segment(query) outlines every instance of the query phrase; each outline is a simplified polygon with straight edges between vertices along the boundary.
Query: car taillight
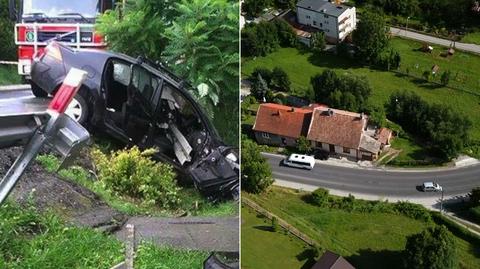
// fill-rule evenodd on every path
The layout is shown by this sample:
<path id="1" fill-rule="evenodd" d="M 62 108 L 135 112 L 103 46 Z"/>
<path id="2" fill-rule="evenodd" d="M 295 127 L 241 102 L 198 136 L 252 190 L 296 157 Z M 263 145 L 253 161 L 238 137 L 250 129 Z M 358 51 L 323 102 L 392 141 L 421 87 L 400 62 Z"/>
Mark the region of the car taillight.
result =
<path id="1" fill-rule="evenodd" d="M 65 112 L 65 111 L 87 76 L 87 72 L 75 68 L 71 68 L 69 72 L 65 78 L 63 84 L 62 84 L 52 100 L 49 105 L 48 110 L 61 114 Z"/>
<path id="2" fill-rule="evenodd" d="M 45 49 L 43 54 L 46 55 L 47 55 L 61 62 L 63 59 L 61 51 L 59 47 L 56 43 L 50 43 Z M 44 55 L 38 55 L 38 58 L 40 58 Z"/>

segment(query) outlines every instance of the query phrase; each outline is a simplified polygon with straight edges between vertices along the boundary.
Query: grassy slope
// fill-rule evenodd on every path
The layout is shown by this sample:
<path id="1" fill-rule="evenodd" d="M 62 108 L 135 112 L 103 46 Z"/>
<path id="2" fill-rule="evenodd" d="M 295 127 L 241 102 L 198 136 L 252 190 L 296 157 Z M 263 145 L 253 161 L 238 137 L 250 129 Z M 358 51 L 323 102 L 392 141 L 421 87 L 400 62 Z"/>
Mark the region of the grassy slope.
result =
<path id="1" fill-rule="evenodd" d="M 4 65 L 0 65 L 0 85 L 17 84 L 21 83 L 21 79 L 19 75 L 17 73 L 17 66 Z"/>
<path id="2" fill-rule="evenodd" d="M 250 75 L 255 67 L 263 67 L 272 68 L 276 66 L 282 67 L 288 74 L 296 91 L 301 92 L 310 87 L 310 78 L 328 68 L 333 69 L 340 73 L 353 74 L 365 76 L 369 80 L 373 90 L 370 101 L 379 106 L 384 104 L 392 93 L 398 90 L 405 90 L 414 91 L 427 101 L 449 105 L 461 113 L 469 115 L 473 122 L 473 127 L 471 132 L 472 138 L 480 140 L 480 97 L 446 88 L 433 88 L 428 84 L 411 79 L 399 76 L 391 72 L 379 71 L 356 65 L 351 61 L 329 54 L 324 54 L 319 57 L 314 57 L 310 52 L 303 52 L 293 48 L 283 48 L 265 57 L 258 57 L 254 60 L 250 59 L 243 59 L 242 68 L 242 76 Z M 428 63 L 437 63 L 442 67 L 448 64 L 452 71 L 469 69 L 469 82 L 472 86 L 480 74 L 480 57 L 457 52 L 453 59 L 443 60 L 429 59 L 427 58 L 419 60 L 420 65 L 432 66 Z M 417 47 L 420 43 L 396 39 L 392 43 L 394 47 L 400 49 L 403 63 L 407 65 L 421 58 L 418 52 L 409 50 L 410 46 Z M 479 86 L 473 89 L 480 93 Z M 474 80 L 473 75 L 477 75 Z"/>
<path id="3" fill-rule="evenodd" d="M 297 255 L 301 256 L 304 251 L 308 250 L 308 245 L 297 238 L 290 235 L 286 235 L 282 232 L 273 232 L 269 230 L 271 223 L 268 219 L 257 216 L 251 208 L 245 207 L 242 210 L 242 236 L 241 240 L 242 244 L 242 268 L 248 269 L 249 268 L 261 269 L 278 268 L 301 268 L 307 261 L 301 258 L 297 258 Z"/>
<path id="4" fill-rule="evenodd" d="M 405 248 L 406 236 L 418 232 L 427 227 L 426 223 L 398 215 L 378 213 L 367 214 L 357 213 L 349 213 L 345 211 L 322 209 L 307 203 L 303 200 L 304 193 L 297 193 L 293 191 L 274 187 L 269 193 L 260 196 L 244 195 L 253 199 L 258 203 L 287 221 L 318 241 L 323 247 L 343 255 L 358 268 L 401 268 L 401 251 Z M 457 237 L 459 258 L 464 268 L 480 268 L 480 259 L 478 255 L 478 247 L 458 238 Z"/>
<path id="5" fill-rule="evenodd" d="M 474 32 L 466 35 L 462 38 L 461 42 L 468 43 L 479 44 L 480 46 L 480 32 Z"/>

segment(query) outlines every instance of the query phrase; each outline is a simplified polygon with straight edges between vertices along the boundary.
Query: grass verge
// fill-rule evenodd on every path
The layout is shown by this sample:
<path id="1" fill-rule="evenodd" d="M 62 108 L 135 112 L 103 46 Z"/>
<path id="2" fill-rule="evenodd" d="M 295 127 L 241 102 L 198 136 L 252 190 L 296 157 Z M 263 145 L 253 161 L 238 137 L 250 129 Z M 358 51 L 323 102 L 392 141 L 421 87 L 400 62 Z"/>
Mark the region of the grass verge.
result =
<path id="1" fill-rule="evenodd" d="M 297 238 L 287 233 L 283 230 L 274 232 L 270 229 L 271 221 L 264 217 L 255 213 L 256 212 L 245 205 L 242 209 L 242 236 L 241 240 L 242 244 L 242 268 L 254 268 L 258 269 L 281 268 L 301 268 L 306 264 L 311 264 L 312 262 L 308 254 L 310 247 Z"/>
<path id="2" fill-rule="evenodd" d="M 462 38 L 461 42 L 468 43 L 476 44 L 480 45 L 480 32 L 471 32 L 473 33 L 469 33 Z"/>
<path id="3" fill-rule="evenodd" d="M 372 213 L 350 212 L 337 209 L 321 208 L 305 202 L 307 193 L 277 187 L 273 187 L 269 192 L 261 195 L 242 194 L 296 227 L 318 242 L 324 249 L 328 249 L 343 256 L 358 268 L 401 268 L 402 262 L 402 252 L 405 246 L 407 236 L 420 232 L 434 223 L 411 219 L 403 215 L 384 213 Z M 480 268 L 479 246 L 474 242 L 466 241 L 464 237 L 460 237 L 454 233 L 458 246 L 458 252 L 460 263 L 460 268 Z M 242 229 L 242 236 L 249 236 L 244 234 Z M 270 253 L 263 253 L 264 256 Z"/>

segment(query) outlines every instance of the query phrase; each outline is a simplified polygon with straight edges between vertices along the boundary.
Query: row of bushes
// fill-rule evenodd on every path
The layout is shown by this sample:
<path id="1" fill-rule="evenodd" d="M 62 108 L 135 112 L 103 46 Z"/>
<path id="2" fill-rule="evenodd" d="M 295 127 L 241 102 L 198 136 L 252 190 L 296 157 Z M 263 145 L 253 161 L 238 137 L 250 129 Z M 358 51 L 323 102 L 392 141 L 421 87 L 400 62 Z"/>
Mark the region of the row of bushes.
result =
<path id="1" fill-rule="evenodd" d="M 323 188 L 319 188 L 312 192 L 309 199 L 312 204 L 325 208 L 338 209 L 345 210 L 349 212 L 374 213 L 386 213 L 399 214 L 418 220 L 427 222 L 431 221 L 431 217 L 430 213 L 427 209 L 420 205 L 407 202 L 388 203 L 388 201 L 374 201 L 356 200 L 354 196 L 350 194 L 348 197 L 337 198 L 329 195 L 329 191 Z"/>

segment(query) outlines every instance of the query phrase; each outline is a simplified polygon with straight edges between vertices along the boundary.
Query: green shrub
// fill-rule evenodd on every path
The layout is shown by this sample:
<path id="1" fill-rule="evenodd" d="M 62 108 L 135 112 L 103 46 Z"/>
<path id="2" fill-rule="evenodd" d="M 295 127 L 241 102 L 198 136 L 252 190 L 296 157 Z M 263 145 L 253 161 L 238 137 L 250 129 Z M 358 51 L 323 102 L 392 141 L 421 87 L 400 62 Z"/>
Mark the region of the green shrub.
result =
<path id="1" fill-rule="evenodd" d="M 311 193 L 311 202 L 316 205 L 321 207 L 328 206 L 329 200 L 329 191 L 325 189 L 321 188 L 319 188 L 317 189 Z"/>
<path id="2" fill-rule="evenodd" d="M 431 216 L 429 211 L 421 205 L 407 202 L 401 202 L 401 201 L 394 204 L 394 208 L 397 212 L 406 216 L 417 220 L 421 220 L 427 222 L 431 221 Z"/>
<path id="3" fill-rule="evenodd" d="M 480 223 L 480 206 L 475 206 L 477 207 L 473 207 L 469 209 L 469 213 L 471 217 L 476 223 Z"/>
<path id="4" fill-rule="evenodd" d="M 179 192 L 180 188 L 177 185 L 175 179 L 176 175 L 171 165 L 155 162 L 149 158 L 155 153 L 155 149 L 149 149 L 142 152 L 136 147 L 132 147 L 134 148 L 121 150 L 113 153 L 109 156 L 96 149 L 92 151 L 92 156 L 99 172 L 99 178 L 106 188 L 116 193 L 134 198 L 140 199 L 147 204 L 155 204 L 167 208 L 171 208 L 180 204 Z"/>
<path id="5" fill-rule="evenodd" d="M 456 236 L 466 241 L 476 245 L 480 244 L 480 237 L 474 234 L 465 228 L 461 226 L 455 222 L 449 219 L 443 215 L 438 212 L 431 212 L 431 216 L 433 221 L 437 224 L 446 226 L 449 231 Z"/>

